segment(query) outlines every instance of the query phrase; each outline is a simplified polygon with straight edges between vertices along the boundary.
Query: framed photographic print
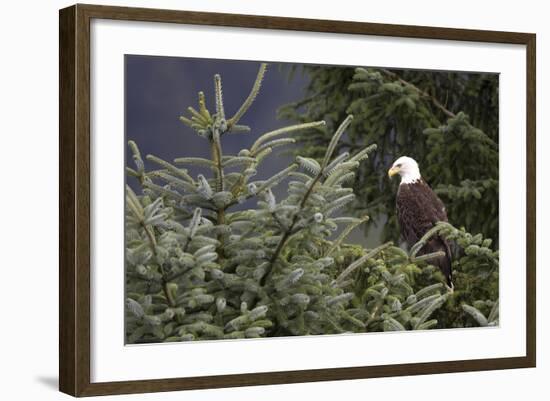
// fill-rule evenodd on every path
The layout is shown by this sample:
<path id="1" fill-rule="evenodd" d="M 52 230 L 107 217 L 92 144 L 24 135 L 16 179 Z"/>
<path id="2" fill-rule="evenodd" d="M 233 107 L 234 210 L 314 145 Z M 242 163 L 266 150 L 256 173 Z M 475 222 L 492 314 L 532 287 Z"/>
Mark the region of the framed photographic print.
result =
<path id="1" fill-rule="evenodd" d="M 60 10 L 60 391 L 76 396 L 85 396 L 531 367 L 536 361 L 535 266 L 535 34 L 83 5 Z"/>

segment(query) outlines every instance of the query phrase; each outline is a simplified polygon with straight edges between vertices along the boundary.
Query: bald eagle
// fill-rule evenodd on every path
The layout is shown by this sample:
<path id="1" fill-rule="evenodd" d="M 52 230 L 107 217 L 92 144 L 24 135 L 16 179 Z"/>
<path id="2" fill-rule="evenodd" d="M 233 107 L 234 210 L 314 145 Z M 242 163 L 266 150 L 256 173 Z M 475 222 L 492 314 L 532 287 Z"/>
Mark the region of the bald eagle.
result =
<path id="1" fill-rule="evenodd" d="M 397 216 L 402 236 L 410 247 L 419 241 L 423 235 L 439 221 L 447 222 L 448 220 L 444 204 L 425 181 L 421 177 L 417 161 L 404 155 L 396 160 L 388 172 L 389 177 L 399 174 L 401 179 L 396 198 Z M 446 239 L 437 235 L 431 238 L 417 254 L 421 255 L 441 251 L 444 255 L 430 260 L 430 263 L 438 267 L 445 277 L 447 286 L 453 289 L 450 245 Z"/>

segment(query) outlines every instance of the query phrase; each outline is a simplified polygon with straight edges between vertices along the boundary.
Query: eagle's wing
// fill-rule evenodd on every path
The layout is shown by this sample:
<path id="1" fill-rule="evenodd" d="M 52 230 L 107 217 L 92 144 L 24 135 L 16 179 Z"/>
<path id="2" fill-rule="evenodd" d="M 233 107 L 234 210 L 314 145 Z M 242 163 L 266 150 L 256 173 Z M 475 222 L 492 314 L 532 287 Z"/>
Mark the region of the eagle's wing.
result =
<path id="1" fill-rule="evenodd" d="M 417 183 L 400 185 L 397 196 L 396 202 L 398 218 L 402 234 L 410 247 L 421 239 L 421 237 L 439 221 L 448 221 L 446 211 L 442 201 L 424 181 L 420 179 Z M 431 238 L 424 246 L 419 253 L 419 255 L 442 251 L 445 255 L 431 261 L 432 264 L 437 265 L 445 276 L 449 287 L 452 287 L 451 252 L 448 241 L 444 238 L 438 235 Z"/>
<path id="2" fill-rule="evenodd" d="M 399 186 L 396 202 L 398 220 L 400 225 L 402 234 L 404 238 L 411 247 L 416 242 L 430 229 L 435 225 L 437 221 L 447 221 L 447 217 L 445 209 L 441 201 L 428 185 L 422 181 L 412 184 L 404 184 Z"/>
<path id="3" fill-rule="evenodd" d="M 426 182 L 424 180 L 420 180 L 419 185 L 426 189 L 421 192 L 424 194 L 427 204 L 431 205 L 434 215 L 438 219 L 434 222 L 443 221 L 447 222 L 448 220 L 446 209 L 442 201 Z"/>

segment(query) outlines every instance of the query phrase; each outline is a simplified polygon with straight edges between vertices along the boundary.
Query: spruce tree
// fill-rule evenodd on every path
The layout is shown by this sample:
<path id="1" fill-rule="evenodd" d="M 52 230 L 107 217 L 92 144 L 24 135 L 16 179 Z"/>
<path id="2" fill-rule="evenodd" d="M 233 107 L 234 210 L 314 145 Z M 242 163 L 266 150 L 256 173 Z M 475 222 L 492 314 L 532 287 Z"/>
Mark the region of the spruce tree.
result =
<path id="1" fill-rule="evenodd" d="M 394 211 L 395 188 L 381 172 L 399 157 L 405 155 L 413 157 L 421 166 L 424 177 L 449 207 L 449 220 L 459 227 L 467 227 L 471 232 L 480 233 L 498 243 L 498 74 L 405 70 L 392 70 L 384 68 L 352 68 L 317 66 L 304 66 L 305 72 L 311 77 L 304 99 L 280 108 L 279 114 L 286 119 L 302 122 L 323 119 L 330 129 L 349 113 L 357 116 L 348 130 L 346 140 L 339 143 L 338 150 L 352 152 L 361 148 L 367 143 L 377 143 L 378 153 L 360 166 L 358 176 L 353 185 L 358 200 L 351 205 L 358 213 L 369 214 L 374 221 L 384 225 L 383 238 L 394 240 L 400 235 Z M 319 129 L 300 132 L 296 139 L 301 146 L 296 150 L 307 157 L 320 158 L 331 137 Z"/>
<path id="2" fill-rule="evenodd" d="M 347 216 L 342 211 L 357 198 L 350 184 L 357 180 L 361 166 L 376 154 L 376 145 L 370 143 L 354 152 L 341 151 L 342 138 L 354 120 L 353 115 L 346 115 L 331 129 L 330 138 L 319 158 L 297 155 L 294 162 L 265 180 L 254 179 L 263 161 L 281 147 L 296 144 L 296 137 L 307 131 L 328 135 L 325 120 L 302 122 L 263 134 L 248 148 L 234 154 L 224 154 L 221 138 L 247 134 L 252 130 L 239 122 L 259 95 L 267 65 L 261 64 L 249 95 L 235 114 L 230 117 L 225 114 L 221 76 L 214 76 L 215 110 L 207 110 L 204 92 L 198 93 L 198 108 L 190 107 L 180 119 L 191 134 L 205 138 L 211 149 L 210 159 L 185 155 L 170 162 L 153 155 L 145 157 L 158 168 L 147 172 L 138 144 L 129 141 L 134 166 L 127 166 L 127 176 L 139 182 L 140 192 L 126 186 L 126 342 L 136 343 L 242 338 L 458 327 L 498 324 L 498 253 L 490 249 L 491 241 L 444 223 L 438 225 L 408 252 L 389 242 L 371 249 L 345 243 L 352 230 L 368 221 L 367 215 Z M 449 293 L 438 270 L 428 262 L 434 255 L 416 256 L 422 245 L 432 235 L 442 235 L 456 242 L 465 252 L 454 263 L 457 291 Z M 285 185 L 288 195 L 277 200 L 273 188 Z M 191 176 L 188 166 L 202 167 L 203 173 Z M 384 170 L 372 174 L 385 175 Z"/>

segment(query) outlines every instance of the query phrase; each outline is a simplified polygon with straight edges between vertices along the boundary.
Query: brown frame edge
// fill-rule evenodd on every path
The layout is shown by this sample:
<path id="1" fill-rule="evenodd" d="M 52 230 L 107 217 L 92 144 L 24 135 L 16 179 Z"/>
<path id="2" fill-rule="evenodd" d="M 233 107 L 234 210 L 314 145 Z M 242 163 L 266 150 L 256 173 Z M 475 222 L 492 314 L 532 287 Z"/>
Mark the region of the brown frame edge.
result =
<path id="1" fill-rule="evenodd" d="M 536 140 L 536 34 L 505 32 L 322 20 L 150 9 L 76 4 L 59 12 L 59 94 L 59 149 L 60 153 L 59 176 L 59 257 L 59 390 L 72 396 L 86 396 L 229 387 L 338 380 L 535 367 L 536 360 Z M 90 378 L 90 119 L 90 22 L 92 18 L 221 26 L 372 35 L 411 38 L 504 43 L 525 45 L 527 50 L 527 178 L 526 343 L 526 356 L 520 357 L 340 368 L 149 380 L 91 383 Z"/>

